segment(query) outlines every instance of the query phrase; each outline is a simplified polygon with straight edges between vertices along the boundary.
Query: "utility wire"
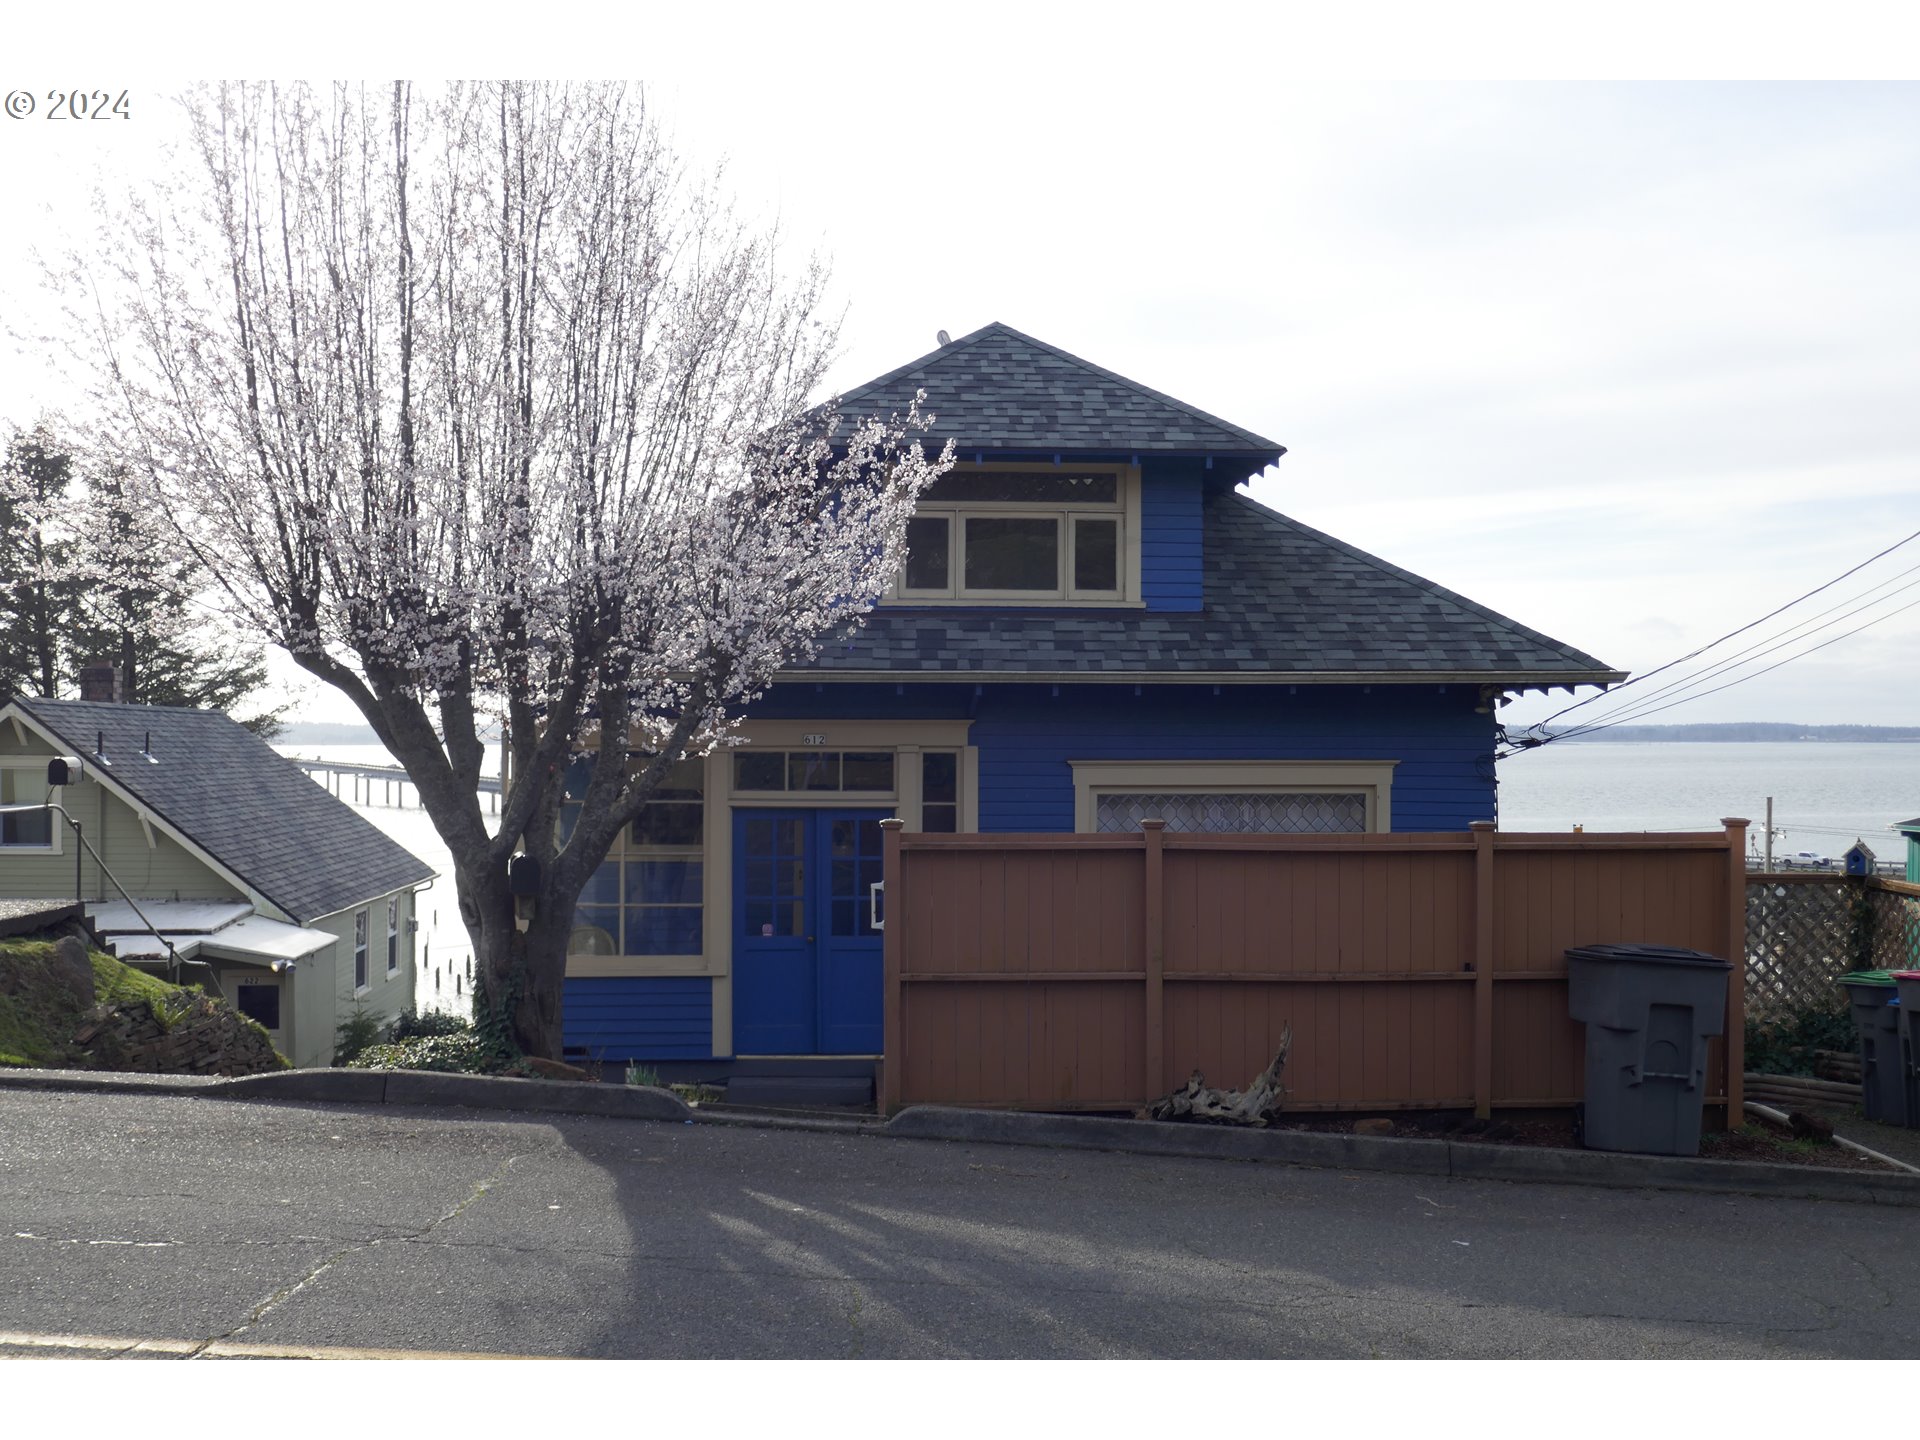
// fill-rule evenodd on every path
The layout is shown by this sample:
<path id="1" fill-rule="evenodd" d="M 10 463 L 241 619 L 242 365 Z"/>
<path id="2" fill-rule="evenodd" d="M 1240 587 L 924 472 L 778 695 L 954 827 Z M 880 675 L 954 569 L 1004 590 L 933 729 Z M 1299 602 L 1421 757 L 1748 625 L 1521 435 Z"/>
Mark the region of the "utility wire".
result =
<path id="1" fill-rule="evenodd" d="M 1839 583 L 1920 537 L 1920 531 L 1915 531 L 1839 575 L 1751 622 L 1645 674 L 1635 676 L 1605 692 L 1574 703 L 1538 722 L 1534 729 L 1548 724 L 1564 715 L 1604 698 L 1611 698 L 1633 685 L 1643 682 L 1697 657 L 1740 635 L 1761 625 Z"/>
<path id="2" fill-rule="evenodd" d="M 1772 636 L 1768 636 L 1697 673 L 1675 680 L 1647 694 L 1629 698 L 1623 705 L 1566 733 L 1578 733 L 1592 725 L 1616 723 L 1649 712 L 1653 703 L 1677 692 L 1688 691 L 1713 678 L 1732 671 L 1843 622 L 1920 585 L 1918 578 L 1867 601 L 1869 590 Z M 1872 588 L 1877 591 L 1920 569 L 1918 565 Z M 1874 619 L 1870 624 L 1899 612 L 1898 608 Z M 1528 728 L 1537 731 L 1545 721 Z M 1824 616 L 1834 617 L 1816 625 Z"/>
<path id="3" fill-rule="evenodd" d="M 1746 675 L 1698 693 L 1683 695 L 1664 704 L 1642 709 L 1620 718 L 1604 718 L 1586 726 L 1558 733 L 1552 739 L 1565 739 L 1613 728 L 1629 719 L 1642 718 L 1733 687 L 1777 669 L 1786 664 L 1834 644 L 1887 619 L 1920 606 L 1919 599 L 1858 626 Z M 1538 748 L 1528 744 L 1520 748 Z"/>

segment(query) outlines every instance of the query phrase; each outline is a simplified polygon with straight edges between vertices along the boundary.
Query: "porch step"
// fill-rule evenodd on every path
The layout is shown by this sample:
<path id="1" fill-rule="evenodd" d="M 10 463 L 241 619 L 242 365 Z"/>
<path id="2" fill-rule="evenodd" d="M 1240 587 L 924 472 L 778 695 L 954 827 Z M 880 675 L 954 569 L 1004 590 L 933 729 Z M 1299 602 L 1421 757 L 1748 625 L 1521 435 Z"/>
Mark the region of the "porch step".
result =
<path id="1" fill-rule="evenodd" d="M 725 1085 L 726 1103 L 741 1105 L 813 1107 L 871 1107 L 875 1101 L 872 1075 L 755 1075 L 733 1074 Z"/>

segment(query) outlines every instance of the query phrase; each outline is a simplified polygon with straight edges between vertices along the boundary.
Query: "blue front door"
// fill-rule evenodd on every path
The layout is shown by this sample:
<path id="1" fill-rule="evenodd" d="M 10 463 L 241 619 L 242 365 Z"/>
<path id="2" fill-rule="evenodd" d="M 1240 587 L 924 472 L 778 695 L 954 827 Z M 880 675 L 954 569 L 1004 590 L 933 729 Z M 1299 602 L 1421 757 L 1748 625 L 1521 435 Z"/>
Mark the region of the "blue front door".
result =
<path id="1" fill-rule="evenodd" d="M 872 927 L 872 888 L 882 875 L 882 810 L 741 810 L 734 819 L 734 1051 L 738 1054 L 878 1054 L 882 1041 L 882 962 L 880 933 Z"/>

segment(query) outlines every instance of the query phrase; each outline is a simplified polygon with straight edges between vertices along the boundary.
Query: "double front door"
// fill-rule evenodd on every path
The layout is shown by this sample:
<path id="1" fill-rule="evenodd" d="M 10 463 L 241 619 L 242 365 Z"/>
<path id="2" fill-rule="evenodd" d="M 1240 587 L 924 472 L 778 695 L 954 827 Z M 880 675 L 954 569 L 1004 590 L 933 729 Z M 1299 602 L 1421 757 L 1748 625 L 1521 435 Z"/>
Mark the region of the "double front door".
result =
<path id="1" fill-rule="evenodd" d="M 734 1052 L 743 1055 L 879 1054 L 882 1046 L 882 960 L 880 931 L 874 927 L 875 885 L 882 879 L 882 821 L 889 810 L 740 810 L 734 815 L 733 948 Z"/>

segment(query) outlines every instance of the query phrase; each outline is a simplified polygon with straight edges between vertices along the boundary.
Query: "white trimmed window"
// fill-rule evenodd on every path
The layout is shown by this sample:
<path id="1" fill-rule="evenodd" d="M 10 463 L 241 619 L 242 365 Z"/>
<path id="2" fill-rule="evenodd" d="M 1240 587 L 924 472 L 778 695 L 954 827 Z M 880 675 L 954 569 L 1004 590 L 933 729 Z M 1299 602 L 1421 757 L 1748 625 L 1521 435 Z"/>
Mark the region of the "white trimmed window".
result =
<path id="1" fill-rule="evenodd" d="M 387 974 L 391 976 L 397 972 L 399 967 L 399 908 L 397 898 L 390 898 L 387 904 L 387 945 L 386 962 Z"/>
<path id="2" fill-rule="evenodd" d="M 370 915 L 368 910 L 359 910 L 354 917 L 354 985 L 356 993 L 361 993 L 369 989 L 369 947 Z"/>
<path id="3" fill-rule="evenodd" d="M 13 852 L 60 854 L 59 831 L 52 810 L 39 809 L 12 813 L 0 813 L 0 847 Z M 7 757 L 0 760 L 0 806 L 40 805 L 48 798 L 49 788 L 46 783 L 46 757 Z"/>
<path id="4" fill-rule="evenodd" d="M 696 757 L 677 762 L 589 880 L 576 904 L 568 953 L 596 957 L 696 957 L 704 954 L 705 824 L 705 760 Z M 570 835 L 579 800 L 591 778 L 591 763 L 581 761 L 568 778 L 568 799 L 561 812 L 562 835 Z M 630 754 L 628 765 L 633 770 L 649 762 L 650 756 Z"/>
<path id="5" fill-rule="evenodd" d="M 1144 818 L 1164 819 L 1168 831 L 1252 834 L 1346 834 L 1388 831 L 1391 827 L 1392 761 L 1072 761 L 1076 796 L 1076 830 L 1087 834 L 1136 832 Z"/>
<path id="6" fill-rule="evenodd" d="M 925 491 L 907 528 L 908 555 L 893 592 L 900 602 L 974 601 L 1110 604 L 1138 601 L 1138 475 L 1131 467 L 1017 465 L 1001 464 L 955 469 Z"/>

